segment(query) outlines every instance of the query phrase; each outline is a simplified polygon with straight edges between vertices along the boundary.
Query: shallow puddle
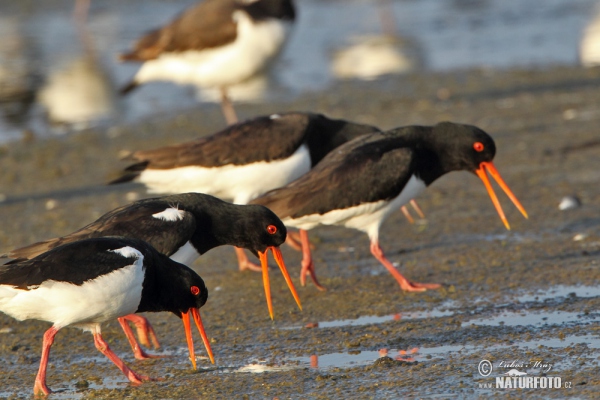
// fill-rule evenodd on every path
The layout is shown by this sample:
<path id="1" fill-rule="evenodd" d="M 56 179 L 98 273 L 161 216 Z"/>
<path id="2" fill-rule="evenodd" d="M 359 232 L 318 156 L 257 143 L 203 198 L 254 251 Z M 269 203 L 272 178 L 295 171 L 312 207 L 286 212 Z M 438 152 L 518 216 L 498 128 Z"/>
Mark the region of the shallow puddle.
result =
<path id="1" fill-rule="evenodd" d="M 572 296 L 585 298 L 588 297 L 595 297 L 600 296 L 600 287 L 584 286 L 558 285 L 545 290 L 539 290 L 532 294 L 527 294 L 517 297 L 518 302 L 529 302 L 534 301 L 541 302 L 549 299 Z"/>
<path id="2" fill-rule="evenodd" d="M 282 329 L 287 330 L 291 329 L 312 328 L 326 328 L 350 326 L 358 326 L 383 323 L 394 321 L 412 320 L 419 319 L 444 317 L 453 315 L 456 313 L 452 309 L 454 305 L 453 301 L 443 302 L 441 306 L 432 310 L 424 311 L 415 311 L 399 313 L 382 316 L 363 316 L 353 319 L 348 319 L 312 322 L 302 326 L 279 327 L 276 329 Z"/>
<path id="3" fill-rule="evenodd" d="M 535 312 L 518 311 L 514 312 L 504 312 L 500 315 L 489 317 L 484 317 L 475 319 L 462 323 L 462 327 L 473 325 L 497 326 L 501 325 L 508 326 L 532 326 L 555 325 L 560 325 L 574 323 L 582 324 L 583 323 L 600 321 L 600 315 L 595 315 L 591 316 L 580 313 L 559 311 L 541 312 Z"/>

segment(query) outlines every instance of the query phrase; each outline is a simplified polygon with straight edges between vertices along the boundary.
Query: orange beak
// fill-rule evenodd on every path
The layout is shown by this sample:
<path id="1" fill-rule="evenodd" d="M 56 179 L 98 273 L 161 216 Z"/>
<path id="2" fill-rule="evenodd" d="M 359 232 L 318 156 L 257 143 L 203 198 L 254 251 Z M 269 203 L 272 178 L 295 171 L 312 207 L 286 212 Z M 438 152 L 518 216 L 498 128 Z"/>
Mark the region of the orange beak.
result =
<path id="1" fill-rule="evenodd" d="M 279 267 L 300 310 L 302 310 L 300 300 L 286 267 L 280 250 L 278 247 L 271 246 L 266 249 L 264 253 L 259 251 L 258 252 L 261 264 L 266 298 L 270 316 L 272 320 L 274 319 L 272 302 L 270 288 L 267 254 L 267 253 L 270 248 Z"/>
<path id="2" fill-rule="evenodd" d="M 196 370 L 196 360 L 194 350 L 194 346 L 191 332 L 190 313 L 193 318 L 199 331 L 207 351 L 209 357 L 213 365 L 215 363 L 212 351 L 210 347 L 209 341 L 204 329 L 201 319 L 199 311 L 197 308 L 191 308 L 186 312 L 182 313 L 182 319 L 186 336 L 190 357 L 194 370 Z"/>
<path id="3" fill-rule="evenodd" d="M 494 205 L 500 217 L 508 230 L 510 230 L 510 226 L 507 220 L 496 195 L 492 187 L 489 179 L 486 173 L 487 170 L 490 174 L 524 216 L 525 218 L 529 218 L 524 208 L 505 182 L 504 181 L 495 167 L 492 162 L 480 162 L 480 168 L 475 171 L 476 173 L 483 182 Z"/>

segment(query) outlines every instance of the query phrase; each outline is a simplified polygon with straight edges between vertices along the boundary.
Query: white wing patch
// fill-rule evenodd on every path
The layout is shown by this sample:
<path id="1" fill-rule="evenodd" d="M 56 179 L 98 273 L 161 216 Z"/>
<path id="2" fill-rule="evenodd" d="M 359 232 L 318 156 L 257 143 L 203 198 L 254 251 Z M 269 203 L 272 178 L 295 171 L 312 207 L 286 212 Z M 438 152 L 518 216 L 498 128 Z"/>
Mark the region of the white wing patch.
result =
<path id="1" fill-rule="evenodd" d="M 172 208 L 168 208 L 163 211 L 159 213 L 153 214 L 152 217 L 165 221 L 174 222 L 179 220 L 183 220 L 185 214 L 185 210 L 179 210 L 179 209 L 175 207 L 170 207 Z"/>
<path id="2" fill-rule="evenodd" d="M 134 248 L 130 246 L 125 247 L 113 250 L 107 250 L 121 255 L 126 258 L 131 258 L 142 259 L 143 262 L 143 256 L 141 252 Z"/>
<path id="3" fill-rule="evenodd" d="M 173 260 L 188 266 L 191 266 L 193 263 L 200 255 L 190 242 L 188 241 L 185 245 L 181 247 L 173 254 L 169 257 Z"/>

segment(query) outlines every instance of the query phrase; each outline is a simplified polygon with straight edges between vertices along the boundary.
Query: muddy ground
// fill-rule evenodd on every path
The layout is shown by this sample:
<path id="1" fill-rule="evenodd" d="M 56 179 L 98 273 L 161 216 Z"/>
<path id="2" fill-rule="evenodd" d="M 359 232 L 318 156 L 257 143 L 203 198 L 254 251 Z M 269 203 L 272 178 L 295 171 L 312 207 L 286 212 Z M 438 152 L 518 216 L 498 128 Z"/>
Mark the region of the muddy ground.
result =
<path id="1" fill-rule="evenodd" d="M 370 83 L 346 83 L 281 104 L 243 105 L 238 108 L 242 117 L 291 110 L 308 110 L 388 128 L 448 120 L 478 125 L 492 135 L 497 145 L 496 167 L 528 211 L 530 218 L 526 221 L 504 195 L 499 195 L 513 230 L 505 230 L 477 176 L 461 171 L 441 178 L 418 199 L 427 219 L 410 226 L 399 211 L 383 224 L 380 244 L 405 275 L 417 281 L 444 283 L 442 290 L 404 294 L 383 267 L 370 255 L 368 237 L 356 231 L 328 227 L 312 230 L 317 268 L 327 292 L 318 292 L 312 284 L 298 290 L 305 310 L 299 312 L 280 275 L 271 271 L 276 321 L 269 321 L 259 273 L 238 273 L 232 248 L 219 248 L 208 253 L 194 265 L 206 282 L 211 296 L 201 313 L 216 357 L 216 366 L 199 359 L 199 371 L 193 371 L 186 355 L 182 323 L 172 314 L 149 315 L 163 346 L 157 353 L 171 356 L 150 361 L 135 361 L 116 322 L 105 324 L 104 333 L 111 346 L 135 370 L 164 380 L 132 387 L 109 361 L 96 351 L 90 335 L 71 328 L 60 331 L 52 351 L 48 385 L 57 392 L 53 398 L 351 398 L 525 396 L 591 398 L 598 393 L 600 349 L 600 273 L 600 71 L 566 67 L 542 70 L 472 71 L 390 78 Z M 71 232 L 116 207 L 147 194 L 137 185 L 101 186 L 127 164 L 118 159 L 126 150 L 151 148 L 208 134 L 224 126 L 218 107 L 201 107 L 172 116 L 50 139 L 29 139 L 0 146 L 0 252 L 42 239 Z M 0 314 L 0 398 L 30 397 L 39 362 L 42 333 L 50 324 L 32 321 L 20 322 Z M 510 370 L 511 366 L 530 377 L 560 377 L 561 389 L 497 389 L 495 380 Z M 285 246 L 283 256 L 296 277 L 301 254 Z M 566 211 L 557 208 L 562 198 L 569 195 L 579 196 L 582 206 Z M 492 362 L 494 370 L 487 378 L 480 375 L 477 368 L 484 359 Z M 534 361 L 553 365 L 540 371 Z M 205 354 L 199 339 L 195 340 L 199 355 Z M 386 349 L 389 358 L 377 359 Z M 321 327 L 304 327 L 317 321 Z"/>

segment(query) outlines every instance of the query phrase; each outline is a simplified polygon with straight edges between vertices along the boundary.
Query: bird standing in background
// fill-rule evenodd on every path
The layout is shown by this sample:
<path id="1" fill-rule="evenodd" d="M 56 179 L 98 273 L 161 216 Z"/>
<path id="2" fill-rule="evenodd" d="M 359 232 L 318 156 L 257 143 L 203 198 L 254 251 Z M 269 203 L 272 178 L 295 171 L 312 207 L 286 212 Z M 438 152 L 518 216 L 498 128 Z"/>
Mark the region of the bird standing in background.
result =
<path id="1" fill-rule="evenodd" d="M 227 94 L 227 87 L 242 82 L 263 71 L 280 51 L 287 39 L 295 18 L 295 10 L 292 0 L 206 0 L 185 11 L 168 24 L 141 37 L 136 44 L 133 51 L 121 55 L 119 60 L 143 62 L 142 66 L 131 82 L 122 88 L 121 93 L 126 94 L 141 84 L 152 81 L 170 81 L 180 84 L 191 84 L 203 87 L 218 87 L 221 91 L 221 101 L 222 111 L 229 125 L 238 121 L 237 116 Z"/>
<path id="2" fill-rule="evenodd" d="M 301 282 L 305 284 L 306 275 L 310 274 L 317 287 L 322 287 L 317 281 L 306 231 L 320 225 L 338 225 L 360 230 L 368 234 L 371 242 L 371 253 L 390 271 L 404 291 L 422 291 L 439 287 L 439 284 L 425 284 L 412 282 L 402 276 L 384 255 L 378 240 L 380 226 L 389 214 L 415 197 L 437 179 L 449 172 L 464 170 L 476 173 L 482 180 L 505 226 L 510 228 L 490 183 L 486 171 L 491 174 L 520 211 L 527 218 L 525 210 L 500 176 L 492 162 L 496 149 L 493 139 L 482 130 L 474 126 L 444 122 L 433 126 L 408 126 L 381 133 L 360 137 L 343 145 L 325 157 L 316 167 L 299 179 L 282 188 L 273 190 L 255 199 L 250 203 L 265 205 L 275 212 L 287 226 L 300 228 L 303 251 Z"/>
<path id="3" fill-rule="evenodd" d="M 133 181 L 144 184 L 150 193 L 168 193 L 197 192 L 210 194 L 225 199 L 230 199 L 237 204 L 244 204 L 270 190 L 284 186 L 305 174 L 333 149 L 346 142 L 360 136 L 380 131 L 377 127 L 341 120 L 331 119 L 321 114 L 296 112 L 257 117 L 228 127 L 212 135 L 189 142 L 148 150 L 136 151 L 128 157 L 135 163 L 125 169 L 121 177 L 111 182 L 112 184 Z M 250 262 L 242 249 L 236 248 L 240 270 L 262 270 Z"/>
<path id="4" fill-rule="evenodd" d="M 273 320 L 273 313 L 268 272 L 267 251 L 271 250 L 300 309 L 300 300 L 287 271 L 279 246 L 286 240 L 286 228 L 275 214 L 263 206 L 231 204 L 211 196 L 199 193 L 187 193 L 157 198 L 143 199 L 109 212 L 90 224 L 68 235 L 32 244 L 25 247 L 13 250 L 2 256 L 19 259 L 29 259 L 63 244 L 87 238 L 114 236 L 132 237 L 146 241 L 158 251 L 185 265 L 191 265 L 196 258 L 213 248 L 222 245 L 232 245 L 248 249 L 260 259 L 266 298 L 270 316 Z M 152 357 L 145 353 L 136 341 L 127 321 L 133 322 L 136 326 L 140 337 L 145 345 L 149 345 L 147 337 L 151 336 L 156 348 L 159 344 L 149 323 L 143 316 L 127 315 L 118 319 L 138 360 Z"/>
<path id="5" fill-rule="evenodd" d="M 58 331 L 67 326 L 78 327 L 91 332 L 97 349 L 109 358 L 125 375 L 130 381 L 137 384 L 152 379 L 131 370 L 109 347 L 102 337 L 100 324 L 131 313 L 169 311 L 182 318 L 191 360 L 195 370 L 196 365 L 190 326 L 190 315 L 194 318 L 212 362 L 214 362 L 211 348 L 200 318 L 199 310 L 207 301 L 208 293 L 203 280 L 193 270 L 162 255 L 145 242 L 136 239 L 111 237 L 88 239 L 62 245 L 29 260 L 14 260 L 0 267 L 0 310 L 18 320 L 36 319 L 53 323 L 43 336 L 42 355 L 34 386 L 34 395 L 47 395 L 51 392 L 46 383 L 46 373 L 50 350 Z"/>

